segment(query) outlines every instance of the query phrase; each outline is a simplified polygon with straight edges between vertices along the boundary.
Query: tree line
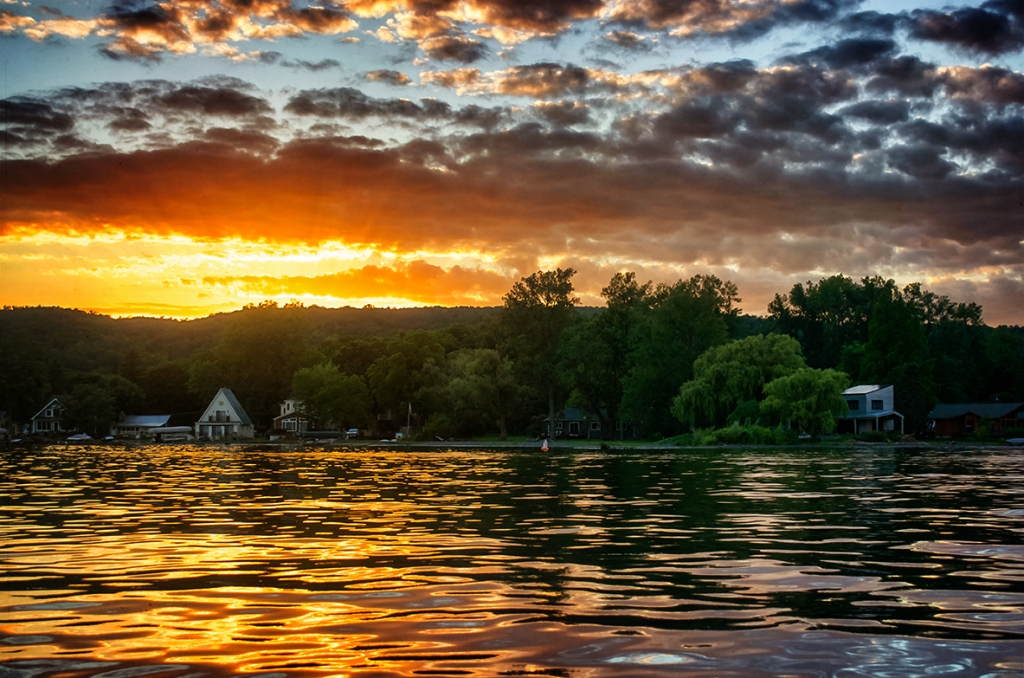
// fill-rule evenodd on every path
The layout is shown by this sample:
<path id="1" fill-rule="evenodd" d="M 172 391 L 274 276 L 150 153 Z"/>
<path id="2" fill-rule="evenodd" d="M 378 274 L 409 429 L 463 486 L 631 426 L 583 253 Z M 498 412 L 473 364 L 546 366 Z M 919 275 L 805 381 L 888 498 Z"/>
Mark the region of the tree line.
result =
<path id="1" fill-rule="evenodd" d="M 147 318 L 119 320 L 65 309 L 5 308 L 0 325 L 0 385 L 8 418 L 23 425 L 54 395 L 65 406 L 65 428 L 100 432 L 124 414 L 169 414 L 192 424 L 220 387 L 231 387 L 261 433 L 269 431 L 281 401 L 290 397 L 302 402 L 302 413 L 319 423 L 389 434 L 410 420 L 419 434 L 430 439 L 487 435 L 546 435 L 545 423 L 564 407 L 577 407 L 599 419 L 606 437 L 623 421 L 651 440 L 743 420 L 797 418 L 807 429 L 826 430 L 830 423 L 823 413 L 843 407 L 836 394 L 848 383 L 891 383 L 908 431 L 922 431 L 934 403 L 1024 399 L 1024 327 L 986 327 L 980 306 L 931 293 L 917 283 L 902 287 L 880 276 L 855 280 L 839 275 L 794 285 L 788 293 L 775 295 L 764 316 L 741 315 L 737 285 L 708 274 L 667 284 L 643 282 L 632 272 L 617 273 L 602 290 L 604 308 L 582 308 L 573 288 L 573 268 L 534 272 L 514 284 L 498 309 L 327 309 L 269 301 L 192 322 Z"/>

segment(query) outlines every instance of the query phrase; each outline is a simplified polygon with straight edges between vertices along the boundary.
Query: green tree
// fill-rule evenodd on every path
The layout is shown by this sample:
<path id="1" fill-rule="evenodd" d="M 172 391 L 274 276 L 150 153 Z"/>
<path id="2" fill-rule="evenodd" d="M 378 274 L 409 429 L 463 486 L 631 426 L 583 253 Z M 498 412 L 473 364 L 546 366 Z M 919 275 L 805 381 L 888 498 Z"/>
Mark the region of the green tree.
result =
<path id="1" fill-rule="evenodd" d="M 277 412 L 280 401 L 288 396 L 295 371 L 314 362 L 317 356 L 308 346 L 309 326 L 305 309 L 293 305 L 281 309 L 274 301 L 265 301 L 258 305 L 248 305 L 232 317 L 217 348 L 203 357 L 197 357 L 190 366 L 189 390 L 207 402 L 221 387 L 230 387 L 258 428 L 268 428 Z"/>
<path id="2" fill-rule="evenodd" d="M 805 285 L 797 283 L 787 295 L 776 295 L 768 307 L 769 314 L 776 323 L 778 330 L 799 340 L 807 363 L 815 368 L 833 368 L 840 364 L 843 349 L 858 342 L 866 343 L 868 339 L 868 326 L 876 299 L 881 295 L 891 297 L 897 290 L 896 282 L 878 277 L 862 278 L 859 284 L 846 276 L 837 275 L 821 279 L 818 283 L 808 281 Z"/>
<path id="3" fill-rule="evenodd" d="M 445 348 L 436 332 L 417 331 L 401 333 L 390 341 L 384 354 L 367 369 L 366 376 L 369 388 L 380 414 L 389 414 L 393 420 L 406 411 L 413 401 L 419 399 L 421 390 L 428 385 L 432 366 L 441 366 L 445 361 Z"/>
<path id="4" fill-rule="evenodd" d="M 111 426 L 118 419 L 118 411 L 114 395 L 101 383 L 80 383 L 75 385 L 71 392 L 59 398 L 62 408 L 61 417 L 62 425 L 65 431 L 81 431 L 97 438 L 107 435 Z"/>
<path id="5" fill-rule="evenodd" d="M 0 334 L 0 408 L 8 412 L 8 417 L 14 422 L 23 426 L 27 425 L 30 419 L 46 402 L 52 394 L 50 376 L 51 366 L 41 348 L 26 333 L 5 331 Z"/>
<path id="6" fill-rule="evenodd" d="M 522 383 L 547 395 L 549 418 L 548 438 L 555 439 L 555 395 L 559 380 L 556 350 L 560 336 L 572 321 L 579 299 L 573 295 L 572 277 L 576 269 L 568 268 L 551 271 L 538 271 L 516 282 L 503 300 L 500 322 L 505 354 L 513 358 Z"/>
<path id="7" fill-rule="evenodd" d="M 341 430 L 364 424 L 369 410 L 370 398 L 369 390 L 361 377 L 352 375 L 344 375 L 333 365 L 327 363 L 297 370 L 292 381 L 291 396 L 301 403 L 300 410 L 302 414 L 312 420 L 319 426 L 325 426 L 332 423 Z"/>
<path id="8" fill-rule="evenodd" d="M 521 408 L 526 400 L 526 389 L 515 376 L 511 359 L 503 358 L 496 349 L 464 349 L 454 352 L 449 358 L 449 370 L 450 378 L 447 385 L 448 395 L 453 409 L 457 414 L 468 413 L 480 413 L 497 426 L 501 440 L 507 440 L 509 420 Z"/>
<path id="9" fill-rule="evenodd" d="M 840 394 L 849 386 L 849 378 L 843 373 L 831 369 L 819 370 L 805 366 L 790 375 L 774 379 L 764 387 L 765 398 L 761 404 L 761 413 L 793 421 L 803 430 L 813 436 L 836 429 L 837 417 L 846 416 L 849 407 Z"/>
<path id="10" fill-rule="evenodd" d="M 883 295 L 876 301 L 869 325 L 869 340 L 866 345 L 860 370 L 860 379 L 870 383 L 892 383 L 897 368 L 904 363 L 924 364 L 928 356 L 928 346 L 924 328 L 913 306 L 906 302 L 897 294 Z"/>
<path id="11" fill-rule="evenodd" d="M 631 331 L 654 304 L 653 285 L 650 281 L 640 284 L 634 272 L 621 272 L 615 274 L 602 292 L 607 308 L 592 318 L 579 317 L 564 333 L 558 348 L 558 357 L 562 380 L 571 388 L 570 401 L 598 417 L 602 424 L 603 435 L 608 438 L 619 420 L 625 379 L 630 369 Z"/>
<path id="12" fill-rule="evenodd" d="M 693 364 L 697 357 L 711 347 L 724 343 L 729 337 L 729 319 L 738 313 L 734 305 L 740 301 L 734 283 L 721 281 L 717 277 L 697 275 L 671 286 L 659 285 L 653 294 L 650 309 L 640 316 L 630 335 L 630 368 L 624 379 L 621 412 L 624 420 L 640 427 L 646 435 L 670 435 L 682 429 L 671 411 L 671 405 L 681 385 L 693 378 Z"/>
<path id="13" fill-rule="evenodd" d="M 693 365 L 694 378 L 683 384 L 672 408 L 673 413 L 679 420 L 692 426 L 697 423 L 721 427 L 727 416 L 740 404 L 750 400 L 761 401 L 765 386 L 774 379 L 790 375 L 805 366 L 798 341 L 784 334 L 757 335 L 711 348 L 702 354 Z"/>

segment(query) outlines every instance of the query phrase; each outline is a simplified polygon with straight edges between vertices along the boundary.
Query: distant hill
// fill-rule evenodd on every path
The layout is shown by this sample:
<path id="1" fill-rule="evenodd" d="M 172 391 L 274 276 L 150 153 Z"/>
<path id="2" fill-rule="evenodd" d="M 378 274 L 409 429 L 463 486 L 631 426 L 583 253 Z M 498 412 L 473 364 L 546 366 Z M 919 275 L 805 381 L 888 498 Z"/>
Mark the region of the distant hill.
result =
<path id="1" fill-rule="evenodd" d="M 117 319 L 104 315 L 56 307 L 5 308 L 0 313 L 0 336 L 19 336 L 31 341 L 45 354 L 58 353 L 80 370 L 100 369 L 116 371 L 123 356 L 131 349 L 144 356 L 168 360 L 187 358 L 196 352 L 214 348 L 236 316 L 246 313 L 245 309 L 191 320 L 139 317 Z M 457 324 L 475 325 L 497 312 L 496 307 L 342 308 L 311 307 L 274 309 L 283 321 L 302 319 L 316 339 L 337 334 L 362 337 L 380 336 L 410 330 L 438 330 Z"/>

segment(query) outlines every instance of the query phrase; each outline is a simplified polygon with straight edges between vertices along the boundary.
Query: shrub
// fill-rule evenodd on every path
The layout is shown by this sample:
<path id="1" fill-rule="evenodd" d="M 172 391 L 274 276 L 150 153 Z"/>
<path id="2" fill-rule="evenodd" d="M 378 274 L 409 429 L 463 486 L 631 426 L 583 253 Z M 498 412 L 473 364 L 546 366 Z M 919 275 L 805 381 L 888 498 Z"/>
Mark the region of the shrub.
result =
<path id="1" fill-rule="evenodd" d="M 435 413 L 430 415 L 423 428 L 423 436 L 425 440 L 445 439 L 452 438 L 455 434 L 455 425 L 446 414 Z"/>

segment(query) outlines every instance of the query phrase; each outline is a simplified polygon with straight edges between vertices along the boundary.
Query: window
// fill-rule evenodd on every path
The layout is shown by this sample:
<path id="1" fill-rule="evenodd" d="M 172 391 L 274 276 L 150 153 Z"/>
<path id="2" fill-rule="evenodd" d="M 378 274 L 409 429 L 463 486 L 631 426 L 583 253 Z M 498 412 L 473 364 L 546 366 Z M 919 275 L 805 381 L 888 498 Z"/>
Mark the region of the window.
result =
<path id="1" fill-rule="evenodd" d="M 871 400 L 871 407 L 872 411 L 883 411 L 883 400 Z"/>
<path id="2" fill-rule="evenodd" d="M 52 418 L 54 416 L 53 413 L 53 409 L 51 408 L 47 408 L 44 412 L 44 416 L 48 418 Z"/>
<path id="3" fill-rule="evenodd" d="M 563 422 L 559 421 L 556 424 L 555 430 L 560 433 L 563 429 Z"/>
<path id="4" fill-rule="evenodd" d="M 578 435 L 580 431 L 579 422 L 569 422 L 569 435 Z"/>
<path id="5" fill-rule="evenodd" d="M 856 400 L 848 400 L 847 403 L 850 411 L 855 411 L 859 410 L 859 402 Z"/>
<path id="6" fill-rule="evenodd" d="M 283 422 L 283 429 L 287 431 L 296 431 L 296 419 L 288 419 Z"/>
<path id="7" fill-rule="evenodd" d="M 599 421 L 592 421 L 590 427 L 591 431 L 599 431 L 601 427 Z"/>

